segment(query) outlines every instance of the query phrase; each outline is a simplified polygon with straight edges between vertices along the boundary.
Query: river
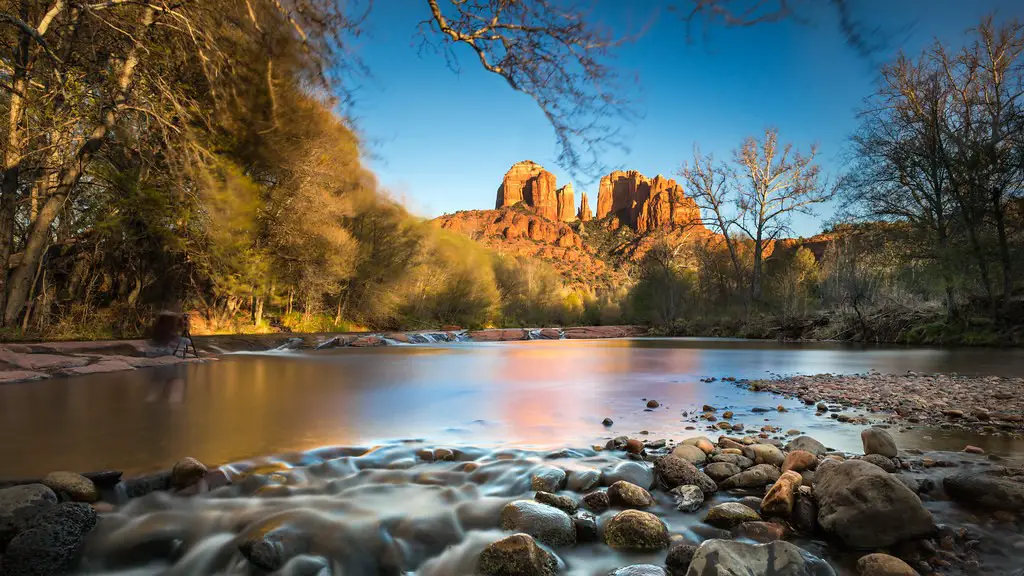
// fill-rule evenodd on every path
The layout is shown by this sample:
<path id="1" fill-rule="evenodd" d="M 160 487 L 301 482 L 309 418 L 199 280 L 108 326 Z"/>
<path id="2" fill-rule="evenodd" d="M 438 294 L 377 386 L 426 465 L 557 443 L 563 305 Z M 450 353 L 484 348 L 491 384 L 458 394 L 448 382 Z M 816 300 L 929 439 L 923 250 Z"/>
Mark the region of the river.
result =
<path id="1" fill-rule="evenodd" d="M 721 378 L 755 379 L 771 375 L 913 371 L 1010 376 L 1024 376 L 1024 352 L 1017 350 L 866 347 L 829 343 L 792 344 L 746 340 L 641 338 L 616 340 L 576 340 L 395 346 L 375 349 L 340 349 L 310 353 L 233 354 L 209 363 L 4 385 L 0 394 L 0 479 L 35 477 L 57 469 L 84 471 L 118 469 L 130 474 L 164 469 L 185 455 L 213 464 L 334 445 L 373 445 L 397 440 L 422 439 L 435 444 L 541 449 L 602 444 L 610 437 L 648 432 L 647 438 L 682 438 L 705 433 L 681 416 L 709 404 L 736 412 L 738 420 L 750 426 L 766 420 L 751 408 L 785 406 L 789 412 L 771 414 L 772 423 L 785 429 L 799 429 L 840 450 L 860 450 L 859 428 L 816 416 L 797 401 L 750 392 Z M 960 450 L 967 442 L 999 454 L 1021 449 L 1019 441 L 916 427 L 897 434 L 901 448 Z M 646 412 L 645 399 L 657 399 L 662 407 Z M 609 429 L 600 424 L 606 416 L 616 422 Z"/>

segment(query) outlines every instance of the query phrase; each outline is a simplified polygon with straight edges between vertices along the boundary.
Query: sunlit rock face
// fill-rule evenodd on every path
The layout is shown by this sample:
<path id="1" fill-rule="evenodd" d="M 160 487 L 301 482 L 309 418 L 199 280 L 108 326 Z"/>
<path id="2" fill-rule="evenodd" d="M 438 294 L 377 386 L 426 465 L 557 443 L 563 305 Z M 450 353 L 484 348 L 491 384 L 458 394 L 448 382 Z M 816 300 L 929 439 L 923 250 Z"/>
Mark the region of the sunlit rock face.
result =
<path id="1" fill-rule="evenodd" d="M 659 228 L 700 223 L 700 212 L 694 200 L 686 196 L 681 185 L 674 180 L 658 175 L 649 179 L 638 171 L 615 171 L 600 180 L 596 218 L 601 219 L 612 215 L 620 224 L 626 225 L 640 233 L 645 233 Z"/>
<path id="2" fill-rule="evenodd" d="M 573 185 L 570 183 L 556 190 L 557 207 L 557 216 L 559 221 L 569 222 L 576 219 L 574 194 Z"/>
<path id="3" fill-rule="evenodd" d="M 589 204 L 588 198 L 586 192 L 581 192 L 581 201 L 579 210 L 577 216 L 580 221 L 585 222 L 589 221 L 593 218 L 593 214 Z"/>
<path id="4" fill-rule="evenodd" d="M 513 165 L 505 175 L 502 184 L 499 188 L 495 205 L 496 209 L 513 206 L 520 203 L 533 208 L 538 215 L 553 221 L 559 220 L 559 204 L 556 195 L 556 177 L 538 164 L 530 160 L 526 160 Z"/>

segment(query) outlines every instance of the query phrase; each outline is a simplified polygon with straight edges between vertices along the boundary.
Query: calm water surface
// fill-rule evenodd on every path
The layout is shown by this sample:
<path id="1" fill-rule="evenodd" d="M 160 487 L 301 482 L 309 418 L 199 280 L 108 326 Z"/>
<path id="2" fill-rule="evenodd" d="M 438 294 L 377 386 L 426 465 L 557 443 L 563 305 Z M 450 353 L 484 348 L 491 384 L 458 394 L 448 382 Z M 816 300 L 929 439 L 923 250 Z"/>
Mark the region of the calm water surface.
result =
<path id="1" fill-rule="evenodd" d="M 704 377 L 760 378 L 771 374 L 884 372 L 956 372 L 964 374 L 1024 376 L 1024 355 L 1020 350 L 857 348 L 833 344 L 783 344 L 745 340 L 633 339 L 582 341 L 543 341 L 333 350 L 325 353 L 238 354 L 204 364 L 0 386 L 0 478 L 37 476 L 59 468 L 82 471 L 115 468 L 135 473 L 163 469 L 187 454 L 209 463 L 222 463 L 268 454 L 305 450 L 326 445 L 355 445 L 418 437 L 437 443 L 544 448 L 591 445 L 615 435 L 634 435 L 646 429 L 652 438 L 693 436 L 703 431 L 686 431 L 681 412 L 699 409 L 704 403 L 735 410 L 738 422 L 760 426 L 768 415 L 774 425 L 802 430 L 839 449 L 858 450 L 860 428 L 817 417 L 796 401 L 746 391 L 730 383 L 700 383 Z M 900 446 L 958 450 L 968 441 L 1002 453 L 1021 448 L 1009 440 L 918 428 L 901 434 Z M 793 409 L 788 413 L 754 414 L 750 408 L 781 404 Z M 663 407 L 647 413 L 644 398 L 658 398 Z M 616 421 L 610 430 L 600 424 L 606 415 Z"/>

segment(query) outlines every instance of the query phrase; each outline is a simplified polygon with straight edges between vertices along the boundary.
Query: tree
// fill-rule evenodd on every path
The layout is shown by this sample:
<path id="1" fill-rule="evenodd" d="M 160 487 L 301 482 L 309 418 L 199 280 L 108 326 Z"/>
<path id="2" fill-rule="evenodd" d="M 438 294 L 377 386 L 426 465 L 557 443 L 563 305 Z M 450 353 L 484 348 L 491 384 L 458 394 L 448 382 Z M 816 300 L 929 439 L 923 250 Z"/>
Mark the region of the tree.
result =
<path id="1" fill-rule="evenodd" d="M 702 155 L 695 145 L 692 166 L 684 162 L 678 173 L 688 185 L 687 189 L 702 211 L 702 224 L 719 233 L 728 251 L 735 279 L 738 283 L 743 278 L 743 267 L 740 261 L 733 230 L 737 224 L 735 213 L 730 213 L 736 177 L 728 165 L 716 161 L 713 155 Z"/>
<path id="2" fill-rule="evenodd" d="M 821 182 L 820 169 L 814 162 L 816 148 L 812 147 L 808 155 L 793 151 L 791 144 L 779 145 L 777 129 L 768 129 L 761 141 L 749 136 L 735 154 L 735 161 L 744 183 L 738 187 L 738 203 L 740 214 L 736 224 L 753 242 L 753 261 L 750 292 L 751 300 L 760 299 L 762 291 L 761 283 L 765 246 L 789 230 L 789 219 L 793 213 L 811 213 L 813 206 L 831 199 L 836 189 Z"/>

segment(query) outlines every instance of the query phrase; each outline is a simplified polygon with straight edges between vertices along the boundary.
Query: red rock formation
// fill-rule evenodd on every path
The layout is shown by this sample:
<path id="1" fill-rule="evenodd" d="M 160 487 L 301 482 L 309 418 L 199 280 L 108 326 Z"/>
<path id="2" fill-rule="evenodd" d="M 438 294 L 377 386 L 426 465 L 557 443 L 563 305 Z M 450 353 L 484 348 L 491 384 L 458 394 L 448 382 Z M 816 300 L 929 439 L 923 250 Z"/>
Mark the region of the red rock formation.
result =
<path id="1" fill-rule="evenodd" d="M 681 186 L 673 180 L 659 175 L 651 180 L 636 171 L 615 171 L 601 179 L 600 184 L 596 217 L 600 219 L 611 215 L 621 223 L 626 225 L 643 234 L 656 228 L 662 228 L 699 222 L 700 217 L 699 210 L 693 200 L 685 195 Z"/>
<path id="2" fill-rule="evenodd" d="M 528 212 L 506 208 L 498 210 L 463 211 L 438 217 L 433 222 L 442 228 L 460 233 L 476 240 L 485 246 L 504 254 L 533 257 L 546 261 L 570 282 L 588 285 L 615 285 L 625 280 L 602 260 L 598 258 L 584 245 L 581 237 L 566 223 L 549 220 Z"/>
<path id="3" fill-rule="evenodd" d="M 581 192 L 581 202 L 577 217 L 582 222 L 590 221 L 593 217 L 586 192 Z"/>
<path id="4" fill-rule="evenodd" d="M 573 221 L 576 219 L 574 193 L 571 182 L 563 187 L 556 190 L 557 210 L 557 220 L 565 222 Z"/>
<path id="5" fill-rule="evenodd" d="M 506 174 L 501 185 L 498 190 L 495 208 L 499 209 L 521 203 L 534 208 L 538 214 L 551 220 L 556 220 L 558 215 L 558 205 L 555 192 L 556 186 L 556 177 L 541 166 L 532 161 L 528 160 L 514 164 Z"/>

